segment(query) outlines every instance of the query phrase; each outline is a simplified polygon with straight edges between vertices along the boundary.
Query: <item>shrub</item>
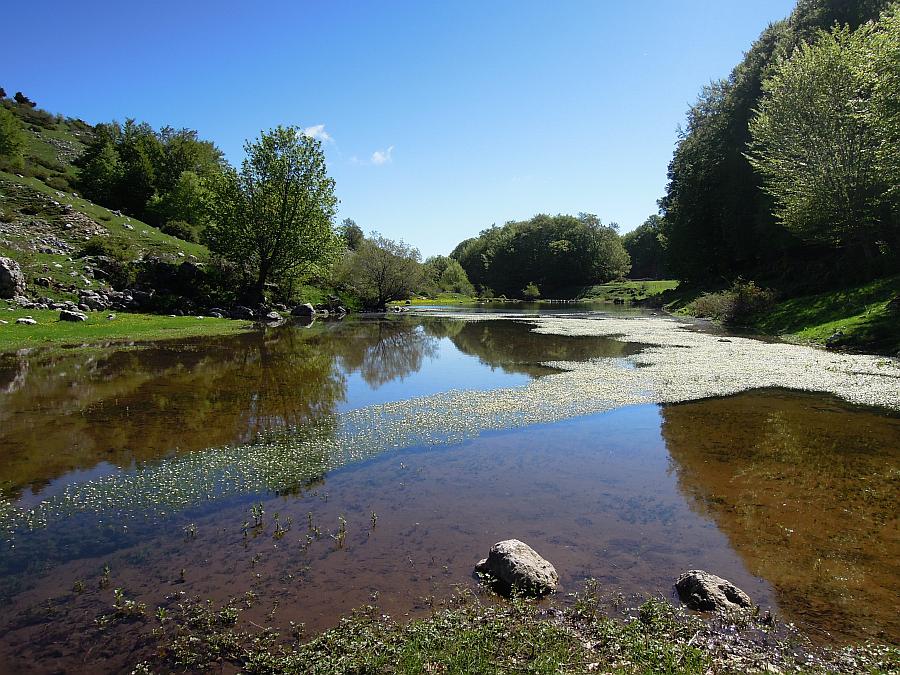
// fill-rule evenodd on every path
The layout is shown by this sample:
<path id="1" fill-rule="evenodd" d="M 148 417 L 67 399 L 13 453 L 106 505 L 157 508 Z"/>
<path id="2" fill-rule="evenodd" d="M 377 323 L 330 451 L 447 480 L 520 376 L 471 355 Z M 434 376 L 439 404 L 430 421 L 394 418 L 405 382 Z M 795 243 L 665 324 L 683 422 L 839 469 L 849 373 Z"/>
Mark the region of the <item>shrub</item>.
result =
<path id="1" fill-rule="evenodd" d="M 538 286 L 533 282 L 531 282 L 526 285 L 522 291 L 522 295 L 524 299 L 531 300 L 535 300 L 540 298 L 540 291 Z"/>
<path id="2" fill-rule="evenodd" d="M 123 261 L 129 260 L 133 257 L 132 252 L 128 244 L 120 240 L 115 240 L 108 237 L 101 237 L 97 236 L 92 238 L 84 243 L 84 245 L 79 249 L 78 257 L 95 256 L 102 256 L 112 258 L 116 260 Z"/>
<path id="3" fill-rule="evenodd" d="M 181 220 L 173 220 L 162 225 L 160 229 L 165 233 L 183 240 L 196 243 L 200 241 L 199 228 Z"/>
<path id="4" fill-rule="evenodd" d="M 71 187 L 67 179 L 61 175 L 53 175 L 46 179 L 45 183 L 50 187 L 60 191 L 69 192 L 71 191 Z"/>
<path id="5" fill-rule="evenodd" d="M 774 302 L 774 293 L 770 290 L 760 288 L 753 281 L 745 282 L 739 278 L 733 285 L 731 289 L 715 293 L 705 293 L 687 306 L 688 312 L 695 316 L 714 319 L 727 323 L 744 323 L 751 317 L 770 308 Z"/>

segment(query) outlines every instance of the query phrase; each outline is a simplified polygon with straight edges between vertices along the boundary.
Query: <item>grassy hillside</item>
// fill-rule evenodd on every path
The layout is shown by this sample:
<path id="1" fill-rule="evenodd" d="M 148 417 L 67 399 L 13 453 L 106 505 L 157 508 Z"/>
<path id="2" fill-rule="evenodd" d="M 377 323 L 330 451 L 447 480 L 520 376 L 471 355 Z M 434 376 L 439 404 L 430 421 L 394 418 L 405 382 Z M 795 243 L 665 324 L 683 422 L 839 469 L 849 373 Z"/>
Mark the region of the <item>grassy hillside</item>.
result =
<path id="1" fill-rule="evenodd" d="M 0 172 L 0 256 L 12 257 L 22 266 L 30 295 L 56 298 L 73 298 L 79 288 L 98 288 L 103 282 L 94 279 L 78 254 L 86 242 L 94 239 L 103 240 L 129 257 L 154 256 L 175 262 L 186 259 L 205 260 L 209 253 L 204 246 L 175 238 L 145 223 L 109 210 L 82 198 L 75 189 L 76 169 L 71 162 L 82 152 L 93 128 L 79 120 L 50 115 L 43 111 L 13 106 L 7 106 L 18 118 L 26 140 L 23 161 L 19 166 L 6 165 Z"/>

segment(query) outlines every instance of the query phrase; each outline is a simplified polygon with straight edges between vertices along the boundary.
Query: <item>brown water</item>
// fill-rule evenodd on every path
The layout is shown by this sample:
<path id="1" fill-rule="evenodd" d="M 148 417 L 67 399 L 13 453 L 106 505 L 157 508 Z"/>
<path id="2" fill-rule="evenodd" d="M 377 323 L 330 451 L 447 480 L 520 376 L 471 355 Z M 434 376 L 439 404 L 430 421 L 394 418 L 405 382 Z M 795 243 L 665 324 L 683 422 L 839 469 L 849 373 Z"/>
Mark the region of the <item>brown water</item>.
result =
<path id="1" fill-rule="evenodd" d="M 12 533 L 0 556 L 0 661 L 9 672 L 64 670 L 106 672 L 133 665 L 146 650 L 139 638 L 153 623 L 124 624 L 99 633 L 92 622 L 110 607 L 114 587 L 154 608 L 176 591 L 220 601 L 252 590 L 259 598 L 248 617 L 261 623 L 275 606 L 275 623 L 304 622 L 309 632 L 329 626 L 353 608 L 373 601 L 393 615 L 415 614 L 461 587 L 475 587 L 471 566 L 499 539 L 516 537 L 527 541 L 558 567 L 564 594 L 593 576 L 611 592 L 669 595 L 678 572 L 698 566 L 729 578 L 764 606 L 799 624 L 820 640 L 900 639 L 900 539 L 896 507 L 900 490 L 900 418 L 810 394 L 765 391 L 672 406 L 637 406 L 556 423 L 489 433 L 451 446 L 396 449 L 318 476 L 286 493 L 217 493 L 165 516 L 126 512 L 116 514 L 62 513 L 41 529 Z M 0 480 L 13 503 L 30 506 L 59 493 L 66 486 L 190 457 L 198 462 L 215 461 L 213 446 L 249 441 L 259 432 L 296 425 L 326 434 L 348 409 L 448 390 L 516 386 L 552 373 L 540 361 L 620 357 L 640 348 L 609 340 L 538 335 L 519 322 L 405 318 L 361 321 L 138 349 L 22 355 L 0 359 Z M 97 587 L 105 564 L 110 568 L 110 587 Z M 341 517 L 346 521 L 346 539 L 337 541 Z M 263 510 L 262 525 L 254 528 L 254 508 Z M 84 593 L 71 591 L 76 581 L 84 581 Z"/>

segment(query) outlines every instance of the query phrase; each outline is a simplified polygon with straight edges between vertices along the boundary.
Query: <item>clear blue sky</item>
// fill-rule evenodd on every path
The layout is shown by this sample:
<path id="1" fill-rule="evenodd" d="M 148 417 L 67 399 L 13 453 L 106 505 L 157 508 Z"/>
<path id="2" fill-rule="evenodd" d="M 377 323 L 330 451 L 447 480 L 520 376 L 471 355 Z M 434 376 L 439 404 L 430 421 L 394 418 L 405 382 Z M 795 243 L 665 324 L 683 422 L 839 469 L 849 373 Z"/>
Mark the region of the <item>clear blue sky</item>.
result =
<path id="1" fill-rule="evenodd" d="M 326 154 L 341 203 L 339 218 L 353 217 L 365 231 L 375 229 L 418 246 L 425 255 L 449 252 L 457 242 L 493 224 L 544 213 L 589 211 L 630 231 L 657 209 L 678 127 L 703 84 L 728 74 L 763 28 L 791 12 L 794 0 L 582 0 L 375 1 L 259 2 L 236 1 L 77 2 L 11 0 L 4 12 L 4 65 L 0 83 L 10 93 L 21 89 L 43 108 L 95 122 L 134 117 L 152 124 L 194 128 L 219 145 L 234 164 L 241 160 L 243 140 L 277 124 L 324 125 Z"/>

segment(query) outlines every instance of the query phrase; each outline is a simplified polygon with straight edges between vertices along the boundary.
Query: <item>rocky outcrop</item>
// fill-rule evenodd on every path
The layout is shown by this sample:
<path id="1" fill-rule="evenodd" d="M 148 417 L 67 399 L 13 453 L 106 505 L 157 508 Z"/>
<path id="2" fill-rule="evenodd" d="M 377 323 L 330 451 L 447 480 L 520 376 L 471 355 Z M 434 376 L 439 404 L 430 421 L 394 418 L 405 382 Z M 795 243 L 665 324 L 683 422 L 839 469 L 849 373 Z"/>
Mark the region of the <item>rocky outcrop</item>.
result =
<path id="1" fill-rule="evenodd" d="M 675 585 L 676 589 L 681 600 L 691 609 L 702 611 L 719 611 L 752 608 L 752 601 L 746 593 L 727 580 L 702 570 L 690 570 L 679 576 Z"/>
<path id="2" fill-rule="evenodd" d="M 496 584 L 499 591 L 506 592 L 513 590 L 532 595 L 545 595 L 555 590 L 558 584 L 558 575 L 553 565 L 525 543 L 516 539 L 510 539 L 496 543 L 491 547 L 488 557 L 478 562 L 475 567 L 475 572 Z"/>
<path id="3" fill-rule="evenodd" d="M 20 268 L 19 264 L 10 258 L 0 257 L 0 298 L 11 298 L 24 295 L 25 291 L 25 280 Z"/>
<path id="4" fill-rule="evenodd" d="M 25 317 L 21 317 L 16 320 L 16 324 L 23 325 L 36 325 L 38 322 L 31 317 L 27 316 Z"/>
<path id="5" fill-rule="evenodd" d="M 82 312 L 71 310 L 63 309 L 60 311 L 59 318 L 60 321 L 77 322 L 82 322 L 87 321 L 87 315 Z"/>

